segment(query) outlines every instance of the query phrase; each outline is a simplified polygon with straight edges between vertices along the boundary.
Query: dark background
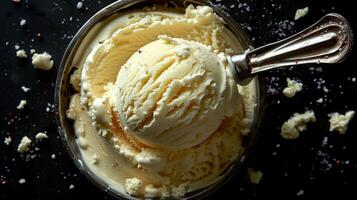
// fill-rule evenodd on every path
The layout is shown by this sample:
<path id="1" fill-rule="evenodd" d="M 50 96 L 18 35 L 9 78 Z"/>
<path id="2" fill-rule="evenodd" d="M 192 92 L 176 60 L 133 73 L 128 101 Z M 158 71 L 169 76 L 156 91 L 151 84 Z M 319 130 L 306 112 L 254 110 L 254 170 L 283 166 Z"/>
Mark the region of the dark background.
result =
<path id="1" fill-rule="evenodd" d="M 97 188 L 78 171 L 70 159 L 56 130 L 53 105 L 53 97 L 56 74 L 63 52 L 73 36 L 90 16 L 113 1 L 109 0 L 83 0 L 84 6 L 79 11 L 76 7 L 77 0 L 23 0 L 18 6 L 9 0 L 0 0 L 0 199 L 69 199 L 89 196 L 95 199 L 112 199 L 108 195 Z M 351 121 L 348 132 L 344 135 L 329 132 L 328 113 L 335 112 L 343 113 L 351 109 L 356 111 L 357 83 L 353 77 L 357 77 L 357 68 L 353 57 L 357 55 L 354 50 L 343 63 L 331 66 L 319 65 L 301 66 L 284 70 L 275 70 L 264 74 L 268 94 L 266 100 L 268 105 L 256 148 L 248 161 L 247 166 L 263 172 L 263 177 L 259 185 L 250 183 L 244 171 L 237 175 L 226 185 L 214 194 L 211 199 L 261 199 L 265 198 L 302 199 L 333 197 L 340 199 L 357 199 L 356 189 L 357 149 L 356 118 Z M 354 11 L 353 1 L 341 0 L 251 0 L 213 2 L 236 18 L 250 36 L 256 47 L 285 37 L 294 33 L 313 23 L 325 14 L 332 12 L 338 12 L 347 18 L 353 29 L 356 29 L 356 20 L 352 18 Z M 307 130 L 297 140 L 289 141 L 280 138 L 280 126 L 295 112 L 302 112 L 308 109 L 314 109 L 318 122 L 309 125 Z M 30 58 L 20 59 L 16 57 L 14 48 L 16 44 L 28 52 L 32 47 L 39 52 L 46 51 L 53 55 L 55 66 L 51 71 L 36 70 L 32 67 Z M 304 84 L 304 90 L 291 99 L 284 97 L 281 92 L 286 84 L 286 77 L 301 80 Z M 21 138 L 26 135 L 34 141 L 29 153 L 22 155 L 16 151 Z M 310 11 L 307 16 L 297 21 L 293 20 L 296 9 L 305 7 L 309 5 Z M 49 139 L 42 142 L 35 142 L 34 136 L 40 131 L 47 131 Z M 23 111 L 16 108 L 21 99 L 26 99 L 29 103 Z M 13 142 L 8 146 L 2 142 L 6 136 L 11 136 Z M 26 93 L 21 90 L 21 86 L 31 87 L 30 91 Z M 27 26 L 21 27 L 20 22 L 22 18 L 27 20 Z M 19 184 L 19 179 L 25 179 L 27 183 Z M 324 98 L 323 104 L 315 101 L 320 98 Z M 323 87 L 327 88 L 329 92 L 324 92 Z M 50 157 L 55 153 L 55 159 Z"/>

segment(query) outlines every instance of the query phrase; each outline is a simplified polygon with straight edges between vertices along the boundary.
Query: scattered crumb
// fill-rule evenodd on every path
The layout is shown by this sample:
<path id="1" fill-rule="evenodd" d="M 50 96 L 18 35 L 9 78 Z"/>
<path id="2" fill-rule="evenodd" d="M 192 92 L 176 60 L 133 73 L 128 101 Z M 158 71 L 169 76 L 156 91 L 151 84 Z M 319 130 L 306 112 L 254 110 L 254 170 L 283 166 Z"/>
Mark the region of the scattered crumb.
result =
<path id="1" fill-rule="evenodd" d="M 22 86 L 21 89 L 25 92 L 27 92 L 31 89 L 25 86 Z"/>
<path id="2" fill-rule="evenodd" d="M 304 194 L 304 190 L 299 190 L 296 195 L 299 196 L 305 195 Z"/>
<path id="3" fill-rule="evenodd" d="M 38 133 L 37 133 L 35 137 L 37 139 L 35 140 L 42 141 L 43 139 L 47 139 L 48 137 L 46 133 L 40 132 Z"/>
<path id="4" fill-rule="evenodd" d="M 329 120 L 330 124 L 330 128 L 329 130 L 330 132 L 335 131 L 339 132 L 341 134 L 345 134 L 347 130 L 350 120 L 354 117 L 355 111 L 349 111 L 345 113 L 345 115 L 337 113 L 338 112 L 332 113 L 331 112 L 328 116 L 331 118 Z"/>
<path id="5" fill-rule="evenodd" d="M 33 54 L 37 51 L 34 49 L 30 49 L 30 53 Z"/>
<path id="6" fill-rule="evenodd" d="M 313 122 L 317 121 L 316 120 L 315 116 L 313 111 L 305 111 L 307 112 L 301 114 L 299 113 L 295 113 L 290 119 L 285 122 L 284 123 L 281 128 L 281 136 L 285 139 L 295 139 L 299 137 L 299 134 L 300 132 L 305 130 L 307 126 L 306 127 L 306 123 Z"/>
<path id="7" fill-rule="evenodd" d="M 44 52 L 40 54 L 34 53 L 32 57 L 32 63 L 36 69 L 47 70 L 48 70 L 52 69 L 54 62 L 51 58 L 52 58 L 52 56 L 46 52 Z"/>
<path id="8" fill-rule="evenodd" d="M 83 2 L 80 1 L 78 2 L 76 7 L 78 8 L 76 9 L 81 9 L 83 6 Z"/>
<path id="9" fill-rule="evenodd" d="M 306 8 L 298 9 L 297 8 L 295 15 L 294 20 L 297 20 L 307 15 L 309 11 L 309 7 L 304 7 Z"/>
<path id="10" fill-rule="evenodd" d="M 22 180 L 21 178 L 18 182 L 21 184 L 27 183 L 26 182 L 26 180 L 22 178 Z"/>
<path id="11" fill-rule="evenodd" d="M 75 187 L 72 183 L 69 187 L 70 190 L 74 189 Z"/>
<path id="12" fill-rule="evenodd" d="M 54 155 L 53 153 L 51 156 L 52 159 L 55 159 L 56 157 L 55 153 Z"/>
<path id="13" fill-rule="evenodd" d="M 261 179 L 262 179 L 263 175 L 264 174 L 260 171 L 255 171 L 254 169 L 250 168 L 248 168 L 247 171 L 249 178 L 250 182 L 254 184 L 259 184 Z"/>
<path id="14" fill-rule="evenodd" d="M 5 137 L 4 142 L 6 145 L 10 145 L 11 141 L 12 143 L 12 138 L 10 137 Z"/>
<path id="15" fill-rule="evenodd" d="M 328 137 L 324 137 L 322 143 L 322 147 L 325 147 L 328 143 Z"/>
<path id="16" fill-rule="evenodd" d="M 24 136 L 21 141 L 19 145 L 18 146 L 17 150 L 19 153 L 23 153 L 29 151 L 29 147 L 30 147 L 32 141 L 26 136 Z"/>
<path id="17" fill-rule="evenodd" d="M 19 50 L 20 48 L 20 46 L 16 44 L 15 47 L 14 45 L 15 50 Z"/>
<path id="18" fill-rule="evenodd" d="M 287 86 L 283 91 L 283 93 L 286 97 L 290 98 L 294 97 L 296 93 L 301 91 L 303 86 L 303 84 L 291 79 L 287 78 Z"/>
<path id="19" fill-rule="evenodd" d="M 323 103 L 323 98 L 320 98 L 315 102 L 319 103 Z"/>
<path id="20" fill-rule="evenodd" d="M 19 110 L 25 109 L 24 108 L 27 103 L 27 101 L 25 100 L 21 100 L 18 106 L 17 107 L 18 111 Z"/>
<path id="21" fill-rule="evenodd" d="M 20 58 L 27 58 L 27 55 L 25 50 L 21 49 L 22 50 L 17 50 L 16 52 L 16 56 Z"/>
<path id="22" fill-rule="evenodd" d="M 26 25 L 26 20 L 25 19 L 21 19 L 20 22 L 20 26 L 22 26 Z"/>
<path id="23" fill-rule="evenodd" d="M 46 112 L 53 112 L 55 107 L 54 104 L 47 103 Z"/>
<path id="24" fill-rule="evenodd" d="M 279 93 L 279 92 L 276 88 L 280 87 L 279 86 L 279 82 L 280 78 L 278 77 L 272 77 L 265 80 L 269 81 L 269 83 L 267 85 L 267 92 L 272 95 L 280 94 Z"/>

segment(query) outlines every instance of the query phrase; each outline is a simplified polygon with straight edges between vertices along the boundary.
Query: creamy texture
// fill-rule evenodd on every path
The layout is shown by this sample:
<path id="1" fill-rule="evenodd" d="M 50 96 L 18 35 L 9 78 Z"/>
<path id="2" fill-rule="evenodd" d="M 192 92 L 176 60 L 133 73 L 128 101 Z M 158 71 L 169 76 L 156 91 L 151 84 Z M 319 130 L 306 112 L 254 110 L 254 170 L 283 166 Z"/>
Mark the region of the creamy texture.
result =
<path id="1" fill-rule="evenodd" d="M 125 192 L 129 195 L 145 197 L 161 197 L 182 196 L 191 191 L 206 187 L 221 179 L 221 173 L 230 167 L 240 156 L 242 149 L 242 134 L 248 134 L 254 112 L 255 98 L 252 85 L 245 87 L 237 87 L 234 83 L 224 58 L 226 53 L 240 50 L 229 39 L 232 35 L 222 26 L 222 20 L 208 7 L 195 7 L 189 6 L 183 15 L 174 10 L 161 9 L 132 12 L 118 17 L 103 28 L 91 45 L 90 52 L 80 61 L 79 68 L 71 77 L 71 83 L 79 93 L 73 96 L 67 113 L 67 117 L 74 120 L 74 127 L 84 164 L 94 174 L 107 184 L 109 188 L 118 192 Z"/>
<path id="2" fill-rule="evenodd" d="M 218 128 L 225 117 L 232 117 L 235 110 L 231 108 L 240 104 L 237 86 L 229 75 L 229 70 L 227 66 L 226 55 L 222 53 L 217 56 L 210 48 L 197 42 L 161 36 L 159 40 L 149 43 L 131 56 L 127 62 L 122 67 L 118 75 L 115 87 L 115 107 L 119 115 L 121 124 L 125 132 L 132 134 L 137 139 L 150 146 L 172 149 L 182 149 L 192 147 L 199 144 L 205 140 Z"/>
<path id="3" fill-rule="evenodd" d="M 222 19 L 216 16 L 209 7 L 200 7 L 200 9 L 194 9 L 192 6 L 187 8 L 184 15 L 178 13 L 174 11 L 170 12 L 151 11 L 147 12 L 138 12 L 129 14 L 116 21 L 118 29 L 111 35 L 111 37 L 92 47 L 93 49 L 85 61 L 81 80 L 82 84 L 82 88 L 81 92 L 86 94 L 82 95 L 83 101 L 88 100 L 90 105 L 94 98 L 102 96 L 105 91 L 104 86 L 109 82 L 115 83 L 120 67 L 117 66 L 123 66 L 131 55 L 147 44 L 157 39 L 158 35 L 167 35 L 173 37 L 197 41 L 203 44 L 211 46 L 214 52 L 218 53 L 222 51 L 230 52 L 228 35 L 224 35 L 222 31 L 224 28 L 222 24 Z"/>

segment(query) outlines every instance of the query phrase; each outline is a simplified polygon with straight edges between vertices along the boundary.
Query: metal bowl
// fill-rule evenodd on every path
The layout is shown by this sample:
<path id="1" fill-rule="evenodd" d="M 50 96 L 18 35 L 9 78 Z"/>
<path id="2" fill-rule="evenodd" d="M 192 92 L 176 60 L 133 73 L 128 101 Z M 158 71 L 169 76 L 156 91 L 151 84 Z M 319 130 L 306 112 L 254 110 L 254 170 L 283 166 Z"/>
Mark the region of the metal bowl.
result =
<path id="1" fill-rule="evenodd" d="M 171 4 L 176 6 L 185 7 L 190 4 L 199 5 L 207 5 L 213 8 L 216 13 L 225 20 L 226 26 L 234 35 L 236 40 L 243 47 L 242 51 L 251 47 L 250 39 L 244 33 L 237 22 L 220 9 L 203 0 L 171 0 L 173 1 L 161 0 L 152 1 L 144 0 L 119 0 L 109 5 L 98 12 L 87 21 L 77 33 L 67 48 L 63 56 L 58 73 L 55 94 L 55 102 L 58 115 L 56 120 L 58 125 L 58 130 L 65 146 L 70 156 L 73 160 L 75 164 L 82 173 L 97 186 L 108 193 L 117 198 L 126 199 L 138 199 L 111 189 L 108 185 L 91 172 L 82 160 L 78 145 L 75 141 L 75 136 L 73 128 L 73 122 L 66 117 L 66 110 L 68 109 L 70 98 L 74 91 L 70 83 L 70 77 L 79 61 L 78 61 L 87 49 L 86 41 L 90 41 L 93 36 L 93 33 L 105 23 L 105 20 L 121 12 L 153 5 L 154 4 Z M 245 162 L 246 158 L 250 153 L 254 146 L 258 133 L 257 133 L 261 118 L 263 114 L 263 87 L 261 77 L 255 77 L 251 84 L 255 85 L 256 104 L 251 131 L 248 135 L 243 138 L 243 148 L 240 158 L 229 167 L 214 184 L 202 189 L 190 192 L 179 199 L 200 199 L 212 193 L 230 179 L 235 173 L 241 169 Z"/>

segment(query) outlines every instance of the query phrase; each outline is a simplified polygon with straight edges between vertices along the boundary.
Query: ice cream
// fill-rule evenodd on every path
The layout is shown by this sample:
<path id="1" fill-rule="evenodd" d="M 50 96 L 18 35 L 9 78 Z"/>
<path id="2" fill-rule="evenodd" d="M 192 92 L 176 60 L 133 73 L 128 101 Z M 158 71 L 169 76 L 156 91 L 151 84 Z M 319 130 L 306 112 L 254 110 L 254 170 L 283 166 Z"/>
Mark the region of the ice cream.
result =
<path id="1" fill-rule="evenodd" d="M 158 7 L 144 10 L 124 13 L 104 25 L 91 41 L 89 51 L 80 61 L 78 70 L 73 73 L 71 80 L 73 87 L 78 93 L 73 96 L 66 116 L 74 121 L 74 128 L 83 163 L 90 172 L 94 174 L 112 190 L 129 195 L 148 198 L 157 197 L 163 198 L 183 195 L 209 186 L 222 179 L 226 170 L 239 160 L 242 150 L 243 135 L 250 131 L 255 103 L 255 98 L 252 86 L 242 87 L 235 84 L 225 58 L 227 53 L 243 51 L 238 44 L 231 41 L 232 34 L 224 28 L 223 21 L 208 6 L 198 7 L 189 6 L 183 14 L 177 10 Z"/>
<path id="2" fill-rule="evenodd" d="M 172 149 L 178 150 L 192 147 L 201 143 L 209 137 L 220 125 L 224 118 L 233 116 L 235 109 L 231 108 L 240 104 L 237 86 L 229 75 L 229 71 L 226 67 L 226 55 L 222 53 L 216 56 L 209 47 L 197 42 L 160 36 L 159 39 L 146 45 L 133 54 L 120 70 L 115 86 L 115 107 L 118 112 L 122 128 L 141 142 L 153 147 Z"/>

